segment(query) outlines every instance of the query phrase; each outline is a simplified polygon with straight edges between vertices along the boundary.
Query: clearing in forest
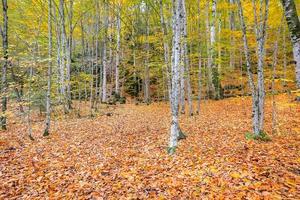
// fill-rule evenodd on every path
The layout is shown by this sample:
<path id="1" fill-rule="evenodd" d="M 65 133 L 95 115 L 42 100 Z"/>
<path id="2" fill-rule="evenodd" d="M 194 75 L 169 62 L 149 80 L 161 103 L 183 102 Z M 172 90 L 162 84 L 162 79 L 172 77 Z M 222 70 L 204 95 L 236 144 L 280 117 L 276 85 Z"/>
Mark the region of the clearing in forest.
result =
<path id="1" fill-rule="evenodd" d="M 100 112 L 112 112 L 112 116 L 102 115 L 92 118 L 88 118 L 61 120 L 54 123 L 53 132 L 47 139 L 42 137 L 42 122 L 34 124 L 34 133 L 35 141 L 29 141 L 26 125 L 16 124 L 10 126 L 9 131 L 1 133 L 0 140 L 0 199 L 33 199 L 37 198 L 64 199 L 204 199 L 221 199 L 225 197 L 229 199 L 300 199 L 300 159 L 299 155 L 300 145 L 300 105 L 292 102 L 287 96 L 281 95 L 277 97 L 277 107 L 278 125 L 276 134 L 271 134 L 271 102 L 267 99 L 265 131 L 271 136 L 272 141 L 264 142 L 249 140 L 245 139 L 245 133 L 251 129 L 251 98 L 235 98 L 218 101 L 208 101 L 202 103 L 201 114 L 190 117 L 182 115 L 180 120 L 181 128 L 188 135 L 187 139 L 180 141 L 176 153 L 170 157 L 166 152 L 169 137 L 170 109 L 168 103 L 156 103 L 149 105 L 135 105 L 131 104 L 108 108 Z"/>

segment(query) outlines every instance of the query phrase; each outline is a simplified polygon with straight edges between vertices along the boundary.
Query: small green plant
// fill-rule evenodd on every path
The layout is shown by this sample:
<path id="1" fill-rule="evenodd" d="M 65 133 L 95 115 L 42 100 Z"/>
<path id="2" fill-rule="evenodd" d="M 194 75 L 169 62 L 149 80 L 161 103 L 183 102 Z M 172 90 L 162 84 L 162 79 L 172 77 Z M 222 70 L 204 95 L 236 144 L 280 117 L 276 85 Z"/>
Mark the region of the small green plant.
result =
<path id="1" fill-rule="evenodd" d="M 248 132 L 245 134 L 245 138 L 248 140 L 256 140 L 265 141 L 263 142 L 271 141 L 271 139 L 265 132 L 261 131 L 258 135 L 250 132 Z"/>

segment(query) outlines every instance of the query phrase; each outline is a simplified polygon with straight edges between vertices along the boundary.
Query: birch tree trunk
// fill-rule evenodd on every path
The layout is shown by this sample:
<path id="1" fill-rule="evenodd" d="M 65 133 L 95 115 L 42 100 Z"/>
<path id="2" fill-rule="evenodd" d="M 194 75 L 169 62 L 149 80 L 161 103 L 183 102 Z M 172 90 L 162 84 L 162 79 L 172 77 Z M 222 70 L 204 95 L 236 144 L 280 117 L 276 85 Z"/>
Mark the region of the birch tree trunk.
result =
<path id="1" fill-rule="evenodd" d="M 93 59 L 94 51 L 93 53 L 94 48 L 92 44 L 93 44 L 93 42 L 92 40 L 91 45 L 89 45 L 89 51 L 88 49 L 90 61 L 90 73 L 91 77 L 90 86 L 90 116 L 93 117 L 94 115 L 94 96 L 93 92 L 94 80 L 94 64 Z"/>
<path id="2" fill-rule="evenodd" d="M 118 5 L 117 12 L 117 42 L 116 57 L 115 80 L 115 92 L 118 96 L 120 94 L 119 79 L 119 72 L 120 60 L 120 56 L 121 38 L 121 5 Z"/>
<path id="3" fill-rule="evenodd" d="M 168 152 L 169 154 L 173 154 L 174 153 L 177 146 L 177 142 L 179 135 L 180 130 L 179 125 L 178 119 L 179 111 L 179 101 L 178 96 L 179 98 L 180 76 L 180 48 L 181 44 L 180 37 L 181 36 L 180 23 L 183 20 L 180 18 L 184 17 L 180 14 L 181 7 L 183 5 L 181 4 L 181 0 L 176 0 L 178 1 L 173 0 L 173 4 L 174 6 L 176 1 L 176 5 L 174 10 L 173 8 L 173 34 L 172 59 L 172 75 L 171 96 L 171 111 L 172 115 L 171 128 L 169 146 Z"/>
<path id="4" fill-rule="evenodd" d="M 168 92 L 168 98 L 172 97 L 171 96 L 171 83 L 169 69 L 169 45 L 167 39 L 168 32 L 166 23 L 165 22 L 163 10 L 163 4 L 162 0 L 160 0 L 160 17 L 161 27 L 163 35 L 163 39 L 164 57 L 164 68 L 166 69 L 162 71 L 164 72 L 165 71 L 166 75 L 167 88 Z"/>
<path id="5" fill-rule="evenodd" d="M 211 43 L 210 26 L 210 16 L 209 12 L 210 4 L 209 2 L 211 1 L 207 1 L 206 8 L 206 36 L 207 40 L 206 40 L 207 58 L 207 89 L 208 96 L 209 98 L 213 98 L 214 94 L 215 94 L 215 90 L 212 79 L 212 62 L 211 47 Z"/>
<path id="6" fill-rule="evenodd" d="M 8 9 L 7 0 L 2 0 L 3 18 L 3 27 L 1 30 L 2 37 L 3 55 L 4 62 L 2 67 L 2 71 L 1 84 L 2 85 L 1 92 L 2 99 L 1 100 L 2 111 L 0 121 L 2 130 L 6 130 L 7 128 L 7 120 L 6 116 L 7 104 L 7 88 L 8 90 L 7 82 L 7 78 L 8 58 L 8 17 L 7 12 L 8 14 Z"/>
<path id="7" fill-rule="evenodd" d="M 240 0 L 237 1 L 242 29 L 243 40 L 244 44 L 244 50 L 249 81 L 250 86 L 252 95 L 253 129 L 255 135 L 258 136 L 263 132 L 264 118 L 264 100 L 265 96 L 264 83 L 264 75 L 263 70 L 264 60 L 265 48 L 264 46 L 266 38 L 266 25 L 268 17 L 268 0 L 265 1 L 265 9 L 263 12 L 263 4 L 261 0 L 260 9 L 260 23 L 258 26 L 256 13 L 253 15 L 255 16 L 256 26 L 257 48 L 258 66 L 257 65 L 258 75 L 257 87 L 255 86 L 251 69 L 250 53 L 247 39 L 246 30 L 242 6 Z M 254 11 L 256 12 L 256 5 Z M 264 16 L 263 14 L 264 11 Z"/>
<path id="8" fill-rule="evenodd" d="M 198 40 L 198 95 L 197 110 L 197 114 L 200 114 L 201 105 L 202 87 L 202 66 L 201 45 L 201 30 L 200 13 L 200 0 L 197 1 L 198 15 L 198 21 L 197 19 L 198 27 L 198 31 L 199 35 Z"/>
<path id="9" fill-rule="evenodd" d="M 96 103 L 95 107 L 97 111 L 98 107 L 99 100 L 98 95 L 100 96 L 100 92 L 98 92 L 98 87 L 100 88 L 99 82 L 100 84 L 100 78 L 99 74 L 102 74 L 100 73 L 99 60 L 99 41 L 100 23 L 100 9 L 99 2 L 97 1 L 95 1 L 96 7 L 96 26 L 95 47 L 95 65 L 96 69 L 95 92 L 95 97 Z"/>
<path id="10" fill-rule="evenodd" d="M 210 55 L 212 74 L 212 80 L 214 91 L 214 98 L 216 99 L 220 99 L 221 97 L 221 86 L 219 76 L 218 68 L 216 64 L 217 53 L 216 52 L 216 26 L 215 28 L 216 22 L 216 14 L 217 4 L 216 0 L 213 0 L 212 3 L 212 19 L 210 27 Z"/>
<path id="11" fill-rule="evenodd" d="M 68 110 L 72 109 L 71 104 L 72 106 L 71 91 L 71 70 L 72 52 L 73 34 L 73 26 L 72 22 L 73 18 L 73 0 L 70 0 L 69 3 L 69 15 L 68 13 L 69 19 L 69 34 L 67 39 L 66 52 L 67 61 L 66 64 L 66 84 L 67 94 L 66 105 Z"/>
<path id="12" fill-rule="evenodd" d="M 299 18 L 297 13 L 296 6 L 294 0 L 281 0 L 284 10 L 285 17 L 287 22 L 290 34 L 291 40 L 293 47 L 293 53 L 294 59 L 296 63 L 296 76 L 297 88 L 300 89 L 300 25 Z M 300 97 L 297 98 L 300 100 Z"/>
<path id="13" fill-rule="evenodd" d="M 51 119 L 51 87 L 52 69 L 52 18 L 51 20 L 52 14 L 52 0 L 48 0 L 48 56 L 49 62 L 48 60 L 47 85 L 46 104 L 46 121 L 45 125 L 46 125 L 43 135 L 43 136 L 47 136 L 49 135 Z"/>
<path id="14" fill-rule="evenodd" d="M 285 89 L 286 85 L 286 75 L 287 65 L 287 61 L 286 46 L 286 30 L 287 29 L 283 28 L 283 80 L 284 78 L 283 82 L 283 86 Z"/>
<path id="15" fill-rule="evenodd" d="M 184 56 L 184 50 L 182 42 L 181 42 L 180 49 L 180 64 L 179 62 L 180 69 L 180 98 L 181 110 L 181 114 L 185 114 L 185 73 Z M 181 28 L 183 28 L 182 24 L 182 20 L 180 23 Z M 182 39 L 180 35 L 180 40 L 182 41 Z M 182 34 L 182 29 L 181 32 Z"/>
<path id="16" fill-rule="evenodd" d="M 272 133 L 276 133 L 277 129 L 277 112 L 275 94 L 276 93 L 275 88 L 275 84 L 276 70 L 278 59 L 278 42 L 280 38 L 281 28 L 282 28 L 281 25 L 278 29 L 276 37 L 276 40 L 274 44 L 274 48 L 272 64 L 272 80 L 271 84 L 272 94 Z M 282 19 L 281 22 L 283 21 Z"/>
<path id="17" fill-rule="evenodd" d="M 66 99 L 67 101 L 66 95 L 65 88 L 66 90 L 65 82 L 65 78 L 66 52 L 66 35 L 65 24 L 64 5 L 64 0 L 60 0 L 59 8 L 60 26 L 60 35 L 61 33 L 60 40 L 60 59 L 61 57 L 60 66 L 60 85 L 61 87 L 60 94 L 63 100 L 64 109 L 65 113 L 67 113 L 69 112 L 68 108 L 66 104 L 67 104 Z"/>
<path id="18" fill-rule="evenodd" d="M 149 9 L 148 5 L 146 5 L 147 9 L 146 20 L 146 50 L 145 67 L 144 84 L 144 99 L 145 103 L 149 104 L 150 102 L 150 86 L 149 63 L 150 48 L 149 41 L 149 34 L 150 30 L 149 23 Z"/>
<path id="19" fill-rule="evenodd" d="M 108 7 L 107 3 L 109 3 L 105 1 L 104 4 L 105 9 L 104 24 L 105 32 L 103 42 L 103 56 L 102 60 L 103 64 L 103 68 L 102 73 L 103 73 L 102 82 L 102 101 L 104 104 L 107 100 L 107 51 L 107 31 L 109 22 L 108 21 Z"/>
<path id="20" fill-rule="evenodd" d="M 234 69 L 235 65 L 235 48 L 234 50 L 235 43 L 235 39 L 231 33 L 230 38 L 230 68 L 233 69 Z M 235 15 L 233 7 L 235 3 L 235 0 L 229 0 L 230 5 L 230 9 L 229 22 L 230 30 L 233 31 L 235 30 Z"/>
<path id="21" fill-rule="evenodd" d="M 262 11 L 263 4 L 261 0 L 260 7 L 261 7 L 260 12 L 261 19 L 260 20 L 259 33 L 257 43 L 258 41 L 258 51 L 257 49 L 258 55 L 258 84 L 257 88 L 258 98 L 258 110 L 259 128 L 259 132 L 255 132 L 255 134 L 259 134 L 263 131 L 264 121 L 264 110 L 265 96 L 264 75 L 264 68 L 263 70 L 264 65 L 265 49 L 266 34 L 266 30 L 268 15 L 268 6 L 269 0 L 265 0 L 265 6 L 264 17 Z"/>
<path id="22" fill-rule="evenodd" d="M 185 0 L 182 0 L 182 6 L 183 24 L 183 47 L 184 55 L 183 53 L 184 58 L 185 70 L 186 76 L 187 92 L 187 96 L 189 108 L 189 116 L 192 116 L 193 114 L 192 95 L 191 83 L 190 78 L 190 67 L 188 50 L 187 37 L 187 16 L 186 11 Z"/>
<path id="23" fill-rule="evenodd" d="M 248 80 L 251 91 L 252 97 L 252 116 L 253 130 L 254 132 L 258 131 L 258 126 L 256 118 L 257 118 L 257 105 L 256 100 L 257 102 L 256 88 L 253 77 L 252 69 L 251 64 L 250 52 L 248 43 L 246 27 L 243 13 L 243 9 L 240 0 L 236 0 L 237 4 L 238 4 L 239 14 L 242 32 L 243 41 L 244 45 L 244 50 L 246 65 L 248 77 Z"/>

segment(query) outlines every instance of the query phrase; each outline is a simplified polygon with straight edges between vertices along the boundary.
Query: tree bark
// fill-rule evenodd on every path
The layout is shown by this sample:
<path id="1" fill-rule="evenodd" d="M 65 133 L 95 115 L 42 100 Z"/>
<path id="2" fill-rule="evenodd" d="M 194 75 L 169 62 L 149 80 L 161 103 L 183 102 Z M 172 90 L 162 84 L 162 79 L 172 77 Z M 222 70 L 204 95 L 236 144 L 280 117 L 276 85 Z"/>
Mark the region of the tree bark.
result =
<path id="1" fill-rule="evenodd" d="M 263 6 L 261 1 L 260 17 L 263 16 L 261 20 L 260 24 L 256 23 L 257 50 L 258 64 L 257 68 L 258 72 L 258 76 L 257 87 L 255 86 L 253 78 L 253 74 L 251 70 L 251 65 L 250 54 L 247 37 L 246 32 L 246 27 L 243 12 L 242 6 L 240 0 L 237 0 L 241 25 L 242 29 L 242 33 L 244 45 L 244 50 L 248 75 L 249 79 L 249 84 L 251 89 L 252 97 L 252 108 L 253 116 L 252 114 L 253 128 L 254 134 L 257 136 L 261 134 L 263 130 L 264 114 L 264 100 L 265 96 L 264 85 L 264 75 L 263 71 L 264 59 L 265 50 L 264 46 L 266 38 L 266 24 L 268 16 L 268 0 L 266 0 L 264 15 L 265 13 L 264 17 L 262 8 Z M 256 14 L 254 14 L 256 22 L 257 22 Z"/>
<path id="2" fill-rule="evenodd" d="M 108 17 L 108 7 L 107 3 L 109 2 L 104 1 L 105 10 L 104 23 L 105 32 L 103 42 L 103 56 L 102 60 L 103 64 L 103 68 L 102 73 L 103 73 L 102 82 L 102 101 L 104 104 L 107 100 L 107 51 L 107 31 L 109 22 Z"/>
<path id="3" fill-rule="evenodd" d="M 64 0 L 60 0 L 59 8 L 60 26 L 60 59 L 61 57 L 60 65 L 60 88 L 61 86 L 60 93 L 62 94 L 60 94 L 63 100 L 64 110 L 65 114 L 69 112 L 67 105 L 67 98 L 65 90 L 66 90 L 65 76 L 65 72 L 67 56 L 66 53 L 67 49 L 66 44 L 67 42 L 65 26 L 65 22 L 64 5 Z"/>
<path id="4" fill-rule="evenodd" d="M 115 92 L 118 96 L 120 94 L 119 77 L 120 58 L 120 54 L 121 40 L 121 5 L 117 5 L 117 41 L 116 58 L 115 76 Z"/>
<path id="5" fill-rule="evenodd" d="M 220 81 L 218 68 L 216 62 L 216 54 L 217 56 L 216 49 L 216 43 L 215 45 L 216 39 L 216 16 L 217 2 L 218 1 L 214 0 L 212 2 L 212 19 L 210 27 L 210 56 L 211 64 L 212 76 L 212 80 L 214 91 L 214 99 L 220 99 L 221 97 L 221 86 Z"/>
<path id="6" fill-rule="evenodd" d="M 182 6 L 183 24 L 183 45 L 184 55 L 183 53 L 184 59 L 185 69 L 186 77 L 187 95 L 188 102 L 189 108 L 189 116 L 192 116 L 193 114 L 192 96 L 192 92 L 190 76 L 190 67 L 189 56 L 187 40 L 188 35 L 187 34 L 187 16 L 186 11 L 185 0 L 182 0 Z"/>
<path id="7" fill-rule="evenodd" d="M 281 0 L 284 10 L 285 17 L 287 22 L 290 34 L 291 40 L 293 47 L 293 53 L 294 59 L 296 63 L 296 76 L 297 88 L 300 89 L 300 25 L 299 18 L 297 13 L 296 6 L 294 0 Z"/>
<path id="8" fill-rule="evenodd" d="M 233 69 L 234 69 L 235 65 L 235 48 L 234 50 L 235 42 L 235 37 L 234 39 L 233 34 L 231 34 L 230 37 L 230 68 Z M 235 3 L 235 0 L 229 0 L 230 8 L 229 22 L 230 30 L 233 31 L 235 30 L 235 13 L 233 7 Z"/>
<path id="9" fill-rule="evenodd" d="M 66 105 L 68 110 L 72 109 L 71 88 L 71 71 L 72 53 L 73 34 L 73 23 L 72 25 L 73 17 L 73 0 L 69 0 L 69 15 L 68 13 L 69 21 L 69 34 L 67 39 L 66 52 L 66 84 L 67 94 Z"/>
<path id="10" fill-rule="evenodd" d="M 175 9 L 173 9 L 173 31 L 174 37 L 173 35 L 172 57 L 172 75 L 171 96 L 171 111 L 172 115 L 171 128 L 169 147 L 168 151 L 170 154 L 174 153 L 177 146 L 177 142 L 180 130 L 179 125 L 178 119 L 179 111 L 179 99 L 180 75 L 180 48 L 181 44 L 180 37 L 181 36 L 180 23 L 182 20 L 181 18 L 183 17 L 181 13 L 180 12 L 182 4 L 181 5 L 181 0 L 177 0 L 177 2 L 173 0 L 173 6 L 176 3 Z"/>
<path id="11" fill-rule="evenodd" d="M 198 11 L 198 21 L 197 19 L 198 27 L 198 35 L 199 33 L 198 42 L 198 95 L 197 110 L 197 114 L 200 114 L 201 109 L 201 105 L 202 87 L 202 64 L 201 47 L 201 30 L 200 13 L 201 9 L 200 8 L 200 0 L 197 1 Z"/>
<path id="12" fill-rule="evenodd" d="M 0 121 L 2 130 L 6 130 L 7 128 L 7 119 L 6 115 L 7 107 L 7 88 L 8 90 L 7 81 L 7 77 L 8 57 L 8 9 L 7 0 L 2 0 L 3 16 L 3 27 L 1 32 L 2 34 L 3 55 L 4 62 L 2 68 L 2 76 L 1 81 L 2 85 L 1 92 L 2 98 L 1 102 L 2 110 Z"/>
<path id="13" fill-rule="evenodd" d="M 45 125 L 46 125 L 43 135 L 44 136 L 48 136 L 50 132 L 51 114 L 51 87 L 52 69 L 52 18 L 51 20 L 52 14 L 52 0 L 48 0 L 48 60 L 47 82 L 47 86 L 46 103 L 46 121 Z"/>
<path id="14" fill-rule="evenodd" d="M 167 39 L 168 33 L 167 26 L 165 22 L 163 10 L 163 4 L 162 0 L 160 0 L 160 15 L 161 27 L 163 35 L 163 39 L 164 57 L 164 68 L 166 69 L 162 71 L 164 72 L 165 71 L 166 75 L 167 88 L 168 92 L 168 98 L 172 97 L 171 96 L 171 84 L 169 68 L 169 45 Z M 167 96 L 166 94 L 165 96 Z"/>
<path id="15" fill-rule="evenodd" d="M 150 53 L 149 36 L 150 32 L 149 17 L 149 7 L 150 6 L 146 5 L 146 54 L 145 63 L 144 86 L 144 99 L 145 103 L 149 104 L 150 102 L 150 80 L 149 57 Z"/>

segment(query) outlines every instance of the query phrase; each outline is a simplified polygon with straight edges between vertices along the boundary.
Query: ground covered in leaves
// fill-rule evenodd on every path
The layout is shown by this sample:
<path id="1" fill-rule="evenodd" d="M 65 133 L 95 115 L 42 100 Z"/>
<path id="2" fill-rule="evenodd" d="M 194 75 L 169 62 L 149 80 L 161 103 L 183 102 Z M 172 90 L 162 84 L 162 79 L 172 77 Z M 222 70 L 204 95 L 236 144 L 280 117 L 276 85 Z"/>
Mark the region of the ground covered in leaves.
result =
<path id="1" fill-rule="evenodd" d="M 190 117 L 185 115 L 181 117 L 181 127 L 188 137 L 180 142 L 176 154 L 172 156 L 166 155 L 169 133 L 170 114 L 168 104 L 162 103 L 157 103 L 150 105 L 136 105 L 132 104 L 102 109 L 102 114 L 94 118 L 87 118 L 60 120 L 53 123 L 53 133 L 47 138 L 41 137 L 42 127 L 41 122 L 35 124 L 34 129 L 35 142 L 28 139 L 26 126 L 17 123 L 9 127 L 9 131 L 0 133 L 0 199 L 157 199 L 300 199 L 300 105 L 291 101 L 287 96 L 277 96 L 277 111 L 278 125 L 276 134 L 271 134 L 271 103 L 267 100 L 266 120 L 265 129 L 273 140 L 269 142 L 260 142 L 245 139 L 245 133 L 251 129 L 250 98 L 236 98 L 219 101 L 213 101 L 203 102 L 201 114 Z M 107 116 L 106 112 L 111 112 L 112 116 Z"/>

